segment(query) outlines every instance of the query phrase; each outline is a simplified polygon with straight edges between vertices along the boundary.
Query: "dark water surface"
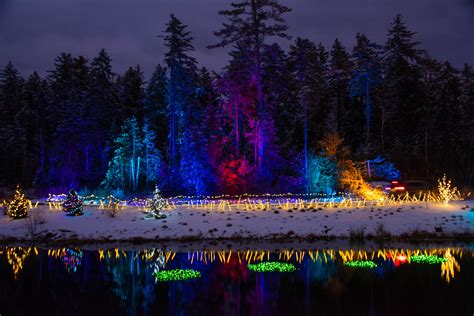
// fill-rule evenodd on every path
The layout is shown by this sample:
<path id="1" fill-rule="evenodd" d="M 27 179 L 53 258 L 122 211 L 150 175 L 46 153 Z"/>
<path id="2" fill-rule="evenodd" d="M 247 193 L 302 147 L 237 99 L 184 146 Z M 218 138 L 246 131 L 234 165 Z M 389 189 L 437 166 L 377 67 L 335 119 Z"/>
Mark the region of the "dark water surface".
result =
<path id="1" fill-rule="evenodd" d="M 301 315 L 474 315 L 474 260 L 472 247 L 455 248 L 437 247 L 399 249 L 316 249 L 301 251 L 234 250 L 204 250 L 184 252 L 155 248 L 100 249 L 21 247 L 1 247 L 0 252 L 0 316 L 16 315 Z M 282 272 L 257 272 L 252 269 L 265 268 L 295 270 Z M 174 282 L 166 278 L 183 276 L 196 278 Z M 181 275 L 179 271 L 168 272 L 177 269 L 189 270 Z"/>

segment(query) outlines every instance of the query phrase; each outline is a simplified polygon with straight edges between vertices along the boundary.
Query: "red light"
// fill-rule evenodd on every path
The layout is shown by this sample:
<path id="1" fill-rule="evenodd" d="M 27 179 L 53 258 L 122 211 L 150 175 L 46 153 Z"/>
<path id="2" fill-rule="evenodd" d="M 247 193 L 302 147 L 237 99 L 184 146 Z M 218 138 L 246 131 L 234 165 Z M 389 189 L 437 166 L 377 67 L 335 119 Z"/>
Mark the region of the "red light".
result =
<path id="1" fill-rule="evenodd" d="M 395 180 L 390 183 L 394 184 L 398 184 L 398 181 L 395 181 Z"/>
<path id="2" fill-rule="evenodd" d="M 388 187 L 385 187 L 385 190 L 390 190 L 392 188 Z"/>
<path id="3" fill-rule="evenodd" d="M 394 263 L 395 267 L 401 266 L 399 265 L 401 264 L 405 264 L 407 261 L 407 257 L 403 255 L 399 255 L 395 258 Z"/>
<path id="4" fill-rule="evenodd" d="M 407 261 L 407 257 L 403 255 L 400 255 L 396 257 L 397 260 L 403 263 Z"/>
<path id="5" fill-rule="evenodd" d="M 393 190 L 397 190 L 400 191 L 405 190 L 405 187 L 403 186 L 397 186 L 393 188 L 395 189 Z"/>

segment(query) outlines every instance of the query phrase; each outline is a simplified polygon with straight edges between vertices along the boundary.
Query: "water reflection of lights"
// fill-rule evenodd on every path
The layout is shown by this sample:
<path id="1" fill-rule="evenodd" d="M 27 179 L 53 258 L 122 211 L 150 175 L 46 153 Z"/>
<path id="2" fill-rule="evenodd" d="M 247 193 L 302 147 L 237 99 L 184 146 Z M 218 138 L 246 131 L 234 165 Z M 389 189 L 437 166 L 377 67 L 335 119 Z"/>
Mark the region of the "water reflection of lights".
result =
<path id="1" fill-rule="evenodd" d="M 251 264 L 274 260 L 296 264 L 303 264 L 305 260 L 325 264 L 341 262 L 343 264 L 356 261 L 373 261 L 377 263 L 386 262 L 392 262 L 396 269 L 402 264 L 408 264 L 416 262 L 420 263 L 419 258 L 439 258 L 438 262 L 441 266 L 441 276 L 448 284 L 460 270 L 460 265 L 457 258 L 462 258 L 463 252 L 462 248 L 441 248 L 437 249 L 410 249 L 346 250 L 335 250 L 331 249 L 319 250 L 283 250 L 279 251 L 259 250 L 209 250 L 188 252 L 184 258 L 190 264 L 198 263 L 207 264 L 217 263 L 227 265 L 233 262 Z M 155 273 L 161 271 L 176 258 L 177 252 L 158 248 L 144 249 L 130 252 L 118 248 L 102 249 L 97 250 L 98 261 L 112 262 L 126 258 L 130 255 L 133 262 L 138 260 L 146 262 L 149 269 Z M 38 249 L 34 247 L 5 247 L 0 249 L 0 255 L 6 255 L 8 263 L 12 268 L 15 280 L 22 270 L 27 257 L 33 254 L 38 255 Z M 68 271 L 75 271 L 80 264 L 83 256 L 82 250 L 76 248 L 45 249 L 47 256 L 60 259 Z"/>
<path id="2" fill-rule="evenodd" d="M 178 281 L 182 281 L 199 278 L 201 277 L 201 272 L 190 269 L 175 269 L 173 270 L 164 270 L 154 273 L 156 283 L 157 282 L 165 282 Z"/>
<path id="3" fill-rule="evenodd" d="M 451 250 L 448 248 L 445 253 L 444 255 L 445 261 L 441 263 L 441 276 L 448 284 L 452 278 L 454 278 L 455 271 L 460 273 L 460 266 L 455 257 L 451 254 Z"/>
<path id="4" fill-rule="evenodd" d="M 348 261 L 344 263 L 344 265 L 353 268 L 368 268 L 370 269 L 378 267 L 376 263 L 372 261 L 362 260 L 361 261 L 357 260 L 355 261 Z"/>
<path id="5" fill-rule="evenodd" d="M 13 247 L 11 248 L 6 248 L 7 259 L 9 264 L 12 266 L 14 278 L 16 279 L 23 268 L 25 259 L 30 255 L 32 249 L 31 247 L 27 248 L 19 247 Z M 37 255 L 37 251 L 35 247 L 34 250 Z"/>
<path id="6" fill-rule="evenodd" d="M 72 249 L 68 248 L 69 249 L 63 249 L 61 256 L 62 261 L 65 267 L 68 272 L 76 272 L 78 267 L 80 266 L 82 262 L 83 253 L 80 249 L 74 248 L 76 249 Z"/>
<path id="7" fill-rule="evenodd" d="M 248 265 L 248 269 L 254 272 L 292 272 L 296 271 L 296 267 L 292 264 L 291 263 L 273 262 L 259 262 L 261 263 L 249 264 Z"/>

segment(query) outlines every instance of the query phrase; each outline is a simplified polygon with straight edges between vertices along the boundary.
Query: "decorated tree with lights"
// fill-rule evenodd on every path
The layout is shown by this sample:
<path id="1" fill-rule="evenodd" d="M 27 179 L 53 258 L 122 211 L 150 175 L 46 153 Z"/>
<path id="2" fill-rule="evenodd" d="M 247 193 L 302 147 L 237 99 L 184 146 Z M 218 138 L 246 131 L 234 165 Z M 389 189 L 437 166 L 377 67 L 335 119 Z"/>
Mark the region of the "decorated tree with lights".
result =
<path id="1" fill-rule="evenodd" d="M 63 211 L 67 213 L 67 215 L 72 216 L 78 216 L 83 215 L 83 201 L 79 199 L 79 197 L 76 191 L 72 190 L 70 190 L 67 196 L 65 201 L 63 203 Z"/>
<path id="2" fill-rule="evenodd" d="M 24 218 L 28 216 L 28 201 L 25 197 L 20 187 L 21 186 L 17 186 L 14 196 L 13 200 L 9 202 L 8 206 L 7 213 L 11 218 L 15 219 Z"/>
<path id="3" fill-rule="evenodd" d="M 166 217 L 166 216 L 163 212 L 166 207 L 166 201 L 161 195 L 161 193 L 158 187 L 159 186 L 155 186 L 155 190 L 153 196 L 153 197 L 149 202 L 149 210 L 147 216 L 148 217 L 156 219 L 161 219 Z"/>
<path id="4" fill-rule="evenodd" d="M 442 203 L 446 205 L 452 200 L 455 200 L 460 198 L 460 193 L 458 189 L 454 186 L 451 184 L 451 180 L 447 179 L 446 173 L 442 178 L 438 179 L 438 191 L 439 197 Z"/>

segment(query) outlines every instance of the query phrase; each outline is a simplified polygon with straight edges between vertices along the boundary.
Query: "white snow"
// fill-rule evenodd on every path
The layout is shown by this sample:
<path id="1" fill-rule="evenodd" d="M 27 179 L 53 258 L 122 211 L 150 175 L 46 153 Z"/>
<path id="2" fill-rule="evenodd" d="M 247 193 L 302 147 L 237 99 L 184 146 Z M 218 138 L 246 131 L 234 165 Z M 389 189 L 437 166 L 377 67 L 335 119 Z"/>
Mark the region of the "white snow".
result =
<path id="1" fill-rule="evenodd" d="M 442 229 L 441 235 L 468 233 L 472 236 L 474 232 L 474 200 L 453 202 L 447 206 L 435 203 L 415 203 L 402 205 L 380 206 L 371 206 L 360 208 L 331 208 L 325 207 L 319 210 L 294 210 L 290 211 L 273 207 L 269 210 L 247 211 L 234 208 L 225 211 L 189 208 L 182 206 L 166 212 L 168 217 L 163 220 L 146 219 L 142 209 L 135 207 L 127 207 L 119 211 L 117 217 L 113 218 L 97 207 L 86 207 L 84 216 L 70 217 L 60 210 L 49 210 L 47 206 L 39 206 L 29 212 L 42 212 L 46 223 L 36 226 L 36 238 L 41 240 L 48 234 L 51 240 L 76 239 L 94 241 L 114 240 L 125 241 L 134 239 L 159 240 L 234 238 L 251 238 L 255 239 L 292 237 L 297 238 L 330 236 L 335 237 L 348 237 L 350 230 L 363 229 L 365 234 L 375 234 L 378 225 L 383 224 L 386 231 L 396 237 L 404 233 L 411 233 L 416 230 L 435 234 L 435 226 Z M 11 220 L 8 216 L 1 214 L 0 219 L 0 240 L 13 239 L 32 239 L 27 226 L 28 219 Z"/>

